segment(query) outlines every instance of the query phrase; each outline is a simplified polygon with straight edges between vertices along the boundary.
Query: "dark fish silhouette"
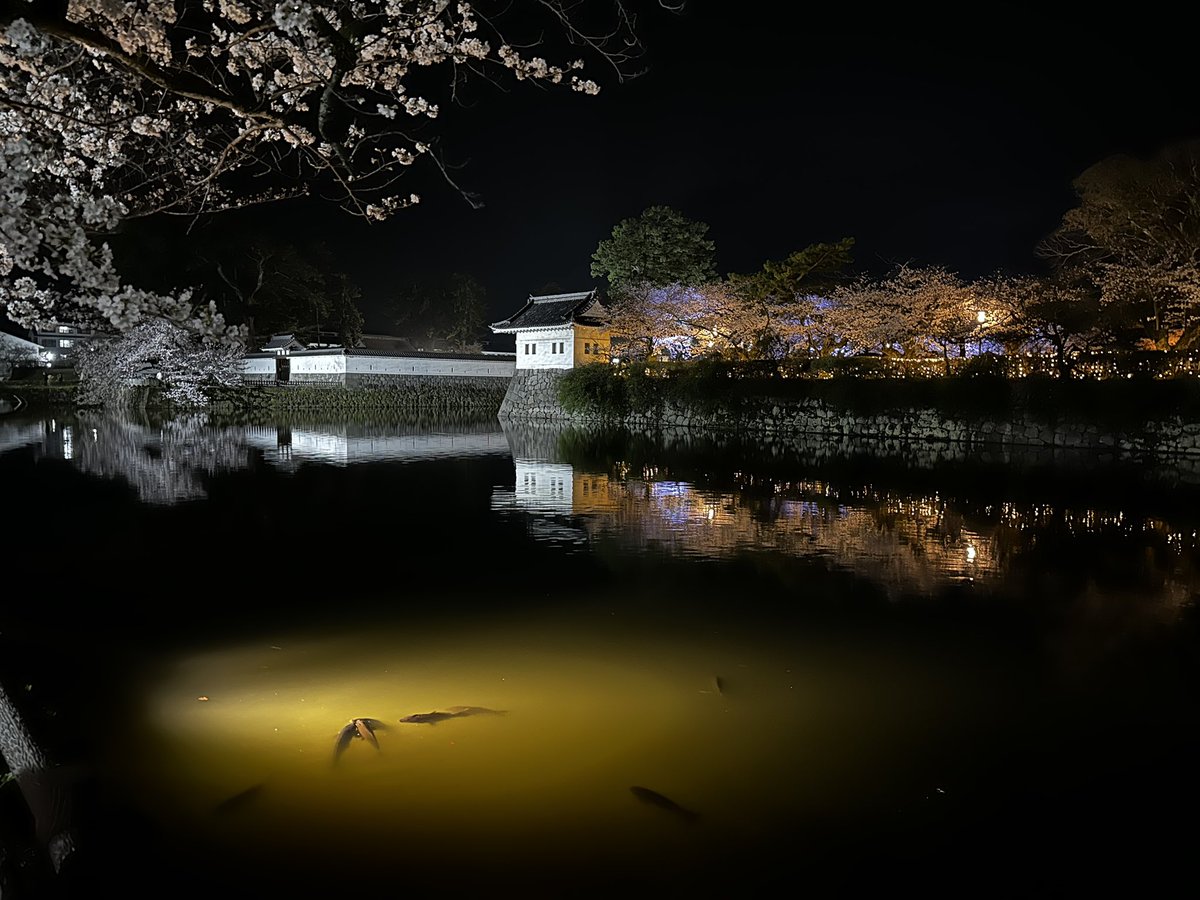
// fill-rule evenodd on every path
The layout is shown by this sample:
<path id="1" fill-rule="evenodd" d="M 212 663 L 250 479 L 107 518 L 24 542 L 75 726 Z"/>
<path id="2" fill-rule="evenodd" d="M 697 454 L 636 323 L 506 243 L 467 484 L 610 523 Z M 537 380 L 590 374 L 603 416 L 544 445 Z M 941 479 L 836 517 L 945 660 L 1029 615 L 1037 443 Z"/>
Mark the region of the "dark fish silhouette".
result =
<path id="1" fill-rule="evenodd" d="M 403 717 L 398 721 L 406 723 L 435 724 L 450 719 L 482 714 L 503 715 L 507 711 L 474 706 L 452 706 L 442 710 L 438 710 L 427 713 L 415 714 Z"/>
<path id="2" fill-rule="evenodd" d="M 684 821 L 694 824 L 699 818 L 699 814 L 683 807 L 664 795 L 648 788 L 634 785 L 629 789 L 636 798 L 644 803 L 658 807 L 675 815 Z"/>
<path id="3" fill-rule="evenodd" d="M 220 815 L 226 815 L 236 812 L 246 806 L 258 796 L 265 787 L 265 783 L 258 783 L 227 798 L 216 805 L 214 812 Z"/>
<path id="4" fill-rule="evenodd" d="M 373 745 L 379 751 L 379 744 L 374 732 L 387 727 L 385 723 L 377 719 L 366 717 L 356 717 L 340 730 L 337 740 L 335 752 L 335 762 L 354 739 L 362 739 Z"/>

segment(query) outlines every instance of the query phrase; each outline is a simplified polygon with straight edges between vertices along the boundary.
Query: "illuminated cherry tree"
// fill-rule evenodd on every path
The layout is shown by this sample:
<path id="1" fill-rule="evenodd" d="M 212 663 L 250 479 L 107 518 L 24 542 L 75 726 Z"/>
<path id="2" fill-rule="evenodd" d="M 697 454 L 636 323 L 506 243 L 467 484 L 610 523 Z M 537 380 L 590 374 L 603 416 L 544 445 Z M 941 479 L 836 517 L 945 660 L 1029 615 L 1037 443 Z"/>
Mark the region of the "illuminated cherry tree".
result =
<path id="1" fill-rule="evenodd" d="M 952 273 L 940 267 L 916 267 L 904 265 L 882 280 L 863 279 L 837 288 L 832 293 L 830 306 L 824 313 L 825 326 L 858 350 L 879 351 L 887 355 L 914 356 L 935 353 L 941 356 L 949 373 L 951 355 L 962 355 L 967 341 L 977 334 L 981 323 L 979 315 L 989 304 L 988 298 Z"/>
<path id="2" fill-rule="evenodd" d="M 164 318 L 198 333 L 239 339 L 212 304 L 195 309 L 187 290 L 164 296 L 124 281 L 102 236 L 129 218 L 162 213 L 193 215 L 311 194 L 327 198 L 351 213 L 378 222 L 421 199 L 404 188 L 403 173 L 422 159 L 440 167 L 428 125 L 471 75 L 534 82 L 593 95 L 600 87 L 583 73 L 584 53 L 626 77 L 640 52 L 633 16 L 620 1 L 550 0 L 522 4 L 519 20 L 510 3 L 434 0 L 143 0 L 3 0 L 0 17 L 0 308 L 21 325 L 57 318 L 124 332 L 151 318 Z M 558 62 L 538 54 L 552 43 L 563 56 Z"/>
<path id="3" fill-rule="evenodd" d="M 233 387 L 241 383 L 241 348 L 237 342 L 222 340 L 214 335 L 204 335 L 163 318 L 147 318 L 114 340 L 89 344 L 80 351 L 74 363 L 80 379 L 76 400 L 82 406 L 122 406 L 138 395 L 130 388 L 140 384 L 157 384 L 166 401 L 180 407 L 198 407 L 208 403 L 216 389 Z"/>
<path id="4" fill-rule="evenodd" d="M 1150 345 L 1163 349 L 1176 345 L 1195 346 L 1200 342 L 1200 141 L 1188 140 L 1166 146 L 1149 158 L 1119 155 L 1100 161 L 1081 174 L 1074 183 L 1079 203 L 1065 214 L 1060 227 L 1038 248 L 1042 254 L 1061 268 L 1086 271 L 1100 290 L 1101 303 L 1105 308 L 1125 307 Z"/>

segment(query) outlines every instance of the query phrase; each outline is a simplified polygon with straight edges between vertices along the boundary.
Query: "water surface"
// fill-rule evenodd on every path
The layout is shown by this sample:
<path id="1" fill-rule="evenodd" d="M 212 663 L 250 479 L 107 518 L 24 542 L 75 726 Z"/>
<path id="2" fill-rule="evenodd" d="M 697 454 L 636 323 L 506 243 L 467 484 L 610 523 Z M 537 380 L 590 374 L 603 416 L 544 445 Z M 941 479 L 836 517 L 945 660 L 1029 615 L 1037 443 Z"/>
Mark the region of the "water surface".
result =
<path id="1" fill-rule="evenodd" d="M 171 893 L 226 891 L 235 886 L 309 897 L 366 883 L 381 891 L 728 895 L 788 878 L 798 890 L 909 888 L 980 893 L 1038 877 L 1151 886 L 1179 875 L 1196 797 L 1196 477 L 1190 461 L 919 452 L 873 455 L 808 439 L 761 444 L 687 433 L 642 435 L 500 425 L 484 419 L 152 423 L 107 417 L 30 418 L 0 418 L 0 472 L 10 516 L 0 678 L 57 760 L 78 768 L 81 878 L 106 884 L 134 865 L 151 869 Z M 338 733 L 354 716 L 379 719 L 378 748 L 359 738 L 335 755 Z M 399 719 L 462 705 L 498 711 L 424 724 Z"/>

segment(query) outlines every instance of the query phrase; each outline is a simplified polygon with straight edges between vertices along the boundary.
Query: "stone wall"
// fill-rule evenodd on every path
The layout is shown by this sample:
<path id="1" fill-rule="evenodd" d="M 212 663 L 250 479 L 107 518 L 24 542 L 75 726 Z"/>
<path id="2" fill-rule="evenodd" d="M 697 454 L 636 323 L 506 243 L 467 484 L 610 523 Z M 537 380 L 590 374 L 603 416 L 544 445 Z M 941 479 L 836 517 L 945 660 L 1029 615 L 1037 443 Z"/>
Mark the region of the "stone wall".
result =
<path id="1" fill-rule="evenodd" d="M 381 409 L 498 410 L 509 386 L 508 379 L 466 376 L 447 377 L 431 376 L 352 376 L 354 382 L 346 386 L 337 382 L 298 384 L 262 388 L 268 406 L 275 410 L 322 409 L 330 410 Z"/>
<path id="2" fill-rule="evenodd" d="M 1052 416 L 1037 410 L 1017 410 L 1004 419 L 984 416 L 952 417 L 931 408 L 905 408 L 870 414 L 856 413 L 819 399 L 744 401 L 738 407 L 703 410 L 668 404 L 655 414 L 633 413 L 619 420 L 597 414 L 567 413 L 557 399 L 558 378 L 546 378 L 553 373 L 537 372 L 518 383 L 518 372 L 500 410 L 500 418 L 518 422 L 553 420 L 581 424 L 619 424 L 640 430 L 674 428 L 745 432 L 764 436 L 819 435 L 843 444 L 869 444 L 875 452 L 901 453 L 913 445 L 936 444 L 974 449 L 1035 448 L 1138 453 L 1176 453 L 1200 455 L 1200 419 L 1168 416 L 1118 428 L 1067 416 Z"/>
<path id="3" fill-rule="evenodd" d="M 508 384 L 506 393 L 499 409 L 499 418 L 520 421 L 558 420 L 573 420 L 571 416 L 564 411 L 558 399 L 558 387 L 566 371 L 543 369 L 518 369 Z"/>

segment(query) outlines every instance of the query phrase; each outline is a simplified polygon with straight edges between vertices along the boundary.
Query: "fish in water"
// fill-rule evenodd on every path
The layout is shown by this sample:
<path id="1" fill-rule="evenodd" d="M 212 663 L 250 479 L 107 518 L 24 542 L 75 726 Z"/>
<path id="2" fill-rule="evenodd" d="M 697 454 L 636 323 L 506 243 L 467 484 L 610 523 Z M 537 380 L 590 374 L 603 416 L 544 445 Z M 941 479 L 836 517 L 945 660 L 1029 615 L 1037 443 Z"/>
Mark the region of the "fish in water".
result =
<path id="1" fill-rule="evenodd" d="M 226 815 L 239 811 L 257 798 L 265 787 L 265 783 L 258 783 L 239 792 L 220 802 L 214 809 L 217 814 Z"/>
<path id="2" fill-rule="evenodd" d="M 387 728 L 386 724 L 382 720 L 366 717 L 356 717 L 341 729 L 338 735 L 335 752 L 335 762 L 351 743 L 354 739 L 362 739 L 373 745 L 378 751 L 380 748 L 374 731 Z"/>
<path id="3" fill-rule="evenodd" d="M 427 713 L 414 714 L 398 719 L 402 723 L 435 724 L 450 719 L 476 715 L 503 715 L 507 711 L 475 706 L 452 706 L 442 710 L 437 710 Z"/>
<path id="4" fill-rule="evenodd" d="M 681 806 L 673 800 L 660 793 L 645 787 L 635 785 L 629 789 L 635 797 L 644 803 L 661 808 L 675 815 L 684 821 L 694 824 L 699 818 L 699 814 Z"/>

